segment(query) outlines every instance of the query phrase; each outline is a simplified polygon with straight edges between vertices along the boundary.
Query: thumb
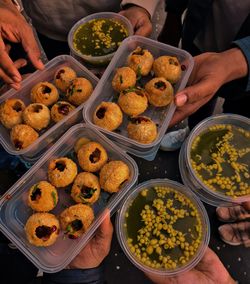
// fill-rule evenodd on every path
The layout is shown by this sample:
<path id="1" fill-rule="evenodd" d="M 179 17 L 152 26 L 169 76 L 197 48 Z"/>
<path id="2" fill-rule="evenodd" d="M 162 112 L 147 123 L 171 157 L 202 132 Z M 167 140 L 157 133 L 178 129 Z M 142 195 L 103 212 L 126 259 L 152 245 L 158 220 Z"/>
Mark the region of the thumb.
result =
<path id="1" fill-rule="evenodd" d="M 245 202 L 240 205 L 243 207 L 245 207 L 243 208 L 249 212 L 250 212 L 250 201 L 246 202 Z"/>
<path id="2" fill-rule="evenodd" d="M 214 83 L 207 79 L 204 79 L 199 82 L 182 90 L 182 91 L 176 94 L 175 99 L 175 103 L 177 107 L 181 107 L 188 103 L 192 104 L 207 97 L 208 96 L 212 96 L 218 89 L 218 87 L 214 85 Z"/>
<path id="3" fill-rule="evenodd" d="M 121 11 L 118 13 L 126 17 L 130 22 L 134 30 L 135 30 L 135 28 L 137 21 L 136 17 L 134 17 L 126 10 L 122 10 L 124 11 Z"/>
<path id="4" fill-rule="evenodd" d="M 98 229 L 95 237 L 97 241 L 104 241 L 110 240 L 110 242 L 111 242 L 113 231 L 113 226 L 110 219 L 110 212 L 107 208 L 103 213 L 105 216 L 106 214 L 105 218 Z"/>
<path id="5" fill-rule="evenodd" d="M 141 18 L 140 18 L 135 27 L 135 35 L 148 36 L 151 34 L 152 30 L 152 25 L 148 17 L 143 17 Z"/>

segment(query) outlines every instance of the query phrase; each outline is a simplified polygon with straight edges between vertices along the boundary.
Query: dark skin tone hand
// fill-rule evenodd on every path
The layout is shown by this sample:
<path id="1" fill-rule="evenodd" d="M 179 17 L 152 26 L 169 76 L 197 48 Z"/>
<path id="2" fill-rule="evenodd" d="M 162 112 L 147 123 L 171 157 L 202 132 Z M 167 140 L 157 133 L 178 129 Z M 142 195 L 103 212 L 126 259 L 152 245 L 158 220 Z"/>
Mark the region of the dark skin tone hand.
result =
<path id="1" fill-rule="evenodd" d="M 157 276 L 150 274 L 146 274 L 154 283 L 161 284 L 219 284 L 231 284 L 236 283 L 231 277 L 226 269 L 223 265 L 218 257 L 212 250 L 208 248 L 205 253 L 203 257 L 196 267 L 187 272 L 186 272 L 174 277 L 167 277 Z"/>
<path id="2" fill-rule="evenodd" d="M 220 87 L 224 84 L 233 80 L 247 76 L 248 70 L 246 59 L 240 49 L 236 48 L 231 49 L 220 53 L 204 53 L 195 57 L 194 58 L 194 67 L 188 83 L 188 87 L 176 94 L 175 98 L 176 110 L 170 124 L 172 126 L 186 118 L 195 112 L 212 98 Z"/>
<path id="3" fill-rule="evenodd" d="M 67 268 L 70 269 L 81 269 L 94 268 L 99 266 L 103 260 L 109 253 L 111 244 L 113 231 L 113 227 L 110 218 L 109 211 L 104 211 L 103 215 L 107 215 L 104 220 L 98 229 L 95 235 L 82 250 L 72 261 Z"/>
<path id="4" fill-rule="evenodd" d="M 128 18 L 132 25 L 133 26 L 135 35 L 145 36 L 146 37 L 150 35 L 152 31 L 152 26 L 149 13 L 143 8 L 138 6 L 132 6 L 128 8 L 127 9 L 120 12 L 119 13 L 124 16 Z"/>
<path id="5" fill-rule="evenodd" d="M 23 17 L 12 3 L 11 1 L 5 0 L 6 1 L 0 0 L 0 61 L 0 78 L 10 85 L 16 89 L 20 88 L 20 83 L 22 78 L 18 70 L 17 61 L 15 64 L 11 59 L 8 54 L 8 49 L 6 46 L 5 41 L 7 40 L 14 43 L 21 43 L 29 58 L 35 68 L 39 69 L 43 69 L 44 65 L 40 59 L 40 52 L 33 33 L 32 29 Z"/>

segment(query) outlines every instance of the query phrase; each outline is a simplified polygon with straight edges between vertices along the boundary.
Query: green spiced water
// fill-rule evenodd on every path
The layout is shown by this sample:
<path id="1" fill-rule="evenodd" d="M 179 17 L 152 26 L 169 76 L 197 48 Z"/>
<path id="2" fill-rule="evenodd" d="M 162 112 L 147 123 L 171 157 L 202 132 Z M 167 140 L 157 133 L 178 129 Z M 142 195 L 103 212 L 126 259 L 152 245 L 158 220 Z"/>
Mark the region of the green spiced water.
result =
<path id="1" fill-rule="evenodd" d="M 210 189 L 231 197 L 237 197 L 250 194 L 250 176 L 249 172 L 250 164 L 250 132 L 242 128 L 233 125 L 217 124 L 209 128 L 194 139 L 191 148 L 190 157 L 191 155 L 191 165 L 197 177 Z"/>
<path id="2" fill-rule="evenodd" d="M 82 54 L 88 56 L 103 56 L 115 52 L 121 43 L 128 35 L 128 31 L 124 25 L 118 21 L 114 19 L 94 19 L 90 21 L 81 25 L 75 32 L 73 38 L 73 45 L 76 50 Z"/>
<path id="3" fill-rule="evenodd" d="M 141 191 L 128 208 L 125 214 L 125 228 L 127 232 L 127 239 L 128 245 L 131 251 L 136 257 L 140 261 L 144 264 L 153 268 L 175 269 L 188 263 L 195 255 L 201 243 L 202 235 L 202 228 L 200 216 L 196 207 L 191 200 L 179 192 L 169 187 L 153 187 Z"/>

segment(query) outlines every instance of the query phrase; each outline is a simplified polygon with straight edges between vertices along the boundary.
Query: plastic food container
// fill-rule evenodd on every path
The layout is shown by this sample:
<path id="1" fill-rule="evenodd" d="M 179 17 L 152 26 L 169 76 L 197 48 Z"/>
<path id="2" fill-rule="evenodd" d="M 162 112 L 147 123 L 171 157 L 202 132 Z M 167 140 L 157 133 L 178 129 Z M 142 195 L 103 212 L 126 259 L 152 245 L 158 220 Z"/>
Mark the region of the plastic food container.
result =
<path id="1" fill-rule="evenodd" d="M 211 116 L 202 121 L 193 129 L 183 145 L 182 146 L 179 157 L 179 166 L 181 174 L 182 179 L 185 185 L 189 187 L 197 196 L 205 202 L 211 205 L 216 206 L 231 206 L 235 203 L 241 203 L 250 200 L 250 195 L 246 195 L 237 197 L 232 197 L 222 193 L 216 190 L 211 190 L 196 174 L 191 163 L 191 147 L 193 143 L 195 138 L 199 135 L 205 132 L 209 127 L 220 124 L 233 125 L 244 129 L 250 131 L 250 119 L 242 116 L 231 114 L 221 114 L 219 115 Z M 247 147 L 250 145 L 244 145 Z M 209 145 L 207 149 L 209 151 Z"/>
<path id="2" fill-rule="evenodd" d="M 115 73 L 115 69 L 126 65 L 126 61 L 129 54 L 138 46 L 148 49 L 153 54 L 154 58 L 164 55 L 169 55 L 176 56 L 180 62 L 185 68 L 179 81 L 174 86 L 174 93 L 184 88 L 187 82 L 193 67 L 193 59 L 191 55 L 185 51 L 147 38 L 138 36 L 131 36 L 123 41 L 99 82 L 99 83 L 83 112 L 84 119 L 89 124 L 94 125 L 93 120 L 93 114 L 98 105 L 103 101 L 113 101 L 119 96 L 112 88 L 111 83 Z M 136 156 L 149 160 L 153 160 L 160 145 L 160 143 L 168 127 L 170 121 L 175 110 L 175 106 L 173 102 L 171 104 L 165 107 L 158 108 L 151 106 L 142 114 L 151 118 L 155 122 L 158 127 L 158 136 L 155 141 L 149 144 L 142 144 L 128 137 L 126 128 L 128 123 L 128 117 L 124 113 L 123 122 L 116 132 L 112 132 L 104 129 L 96 125 L 94 126 L 104 133 L 128 152 Z M 150 78 L 145 78 L 146 82 L 150 80 Z"/>
<path id="3" fill-rule="evenodd" d="M 66 267 L 69 263 L 80 251 L 85 246 L 105 217 L 103 213 L 104 208 L 108 208 L 112 215 L 116 210 L 118 204 L 136 182 L 138 175 L 138 169 L 135 161 L 103 135 L 90 126 L 83 124 L 77 124 L 64 134 L 58 142 L 18 181 L 7 191 L 0 201 L 0 229 L 6 236 L 12 242 L 39 268 L 45 272 L 51 273 L 56 272 Z M 27 241 L 24 229 L 25 224 L 32 211 L 27 205 L 26 199 L 30 187 L 39 181 L 43 180 L 47 180 L 48 164 L 51 159 L 64 156 L 71 157 L 74 150 L 74 143 L 81 137 L 85 137 L 89 139 L 100 143 L 106 149 L 109 159 L 114 160 L 121 160 L 127 164 L 130 170 L 130 178 L 124 185 L 120 191 L 112 195 L 102 191 L 99 199 L 92 207 L 95 213 L 95 219 L 91 226 L 85 234 L 78 239 L 72 240 L 63 238 L 64 233 L 61 231 L 59 236 L 55 243 L 51 246 L 41 248 L 33 246 Z M 62 189 L 58 189 L 59 201 L 56 208 L 50 212 L 57 215 L 63 211 L 67 205 L 75 204 L 71 198 L 69 193 Z"/>
<path id="4" fill-rule="evenodd" d="M 47 128 L 39 132 L 39 138 L 27 148 L 20 150 L 16 150 L 10 139 L 10 131 L 1 124 L 0 127 L 0 142 L 7 152 L 13 155 L 19 155 L 26 161 L 33 163 L 37 161 L 45 152 L 50 147 L 52 143 L 68 130 L 71 126 L 82 121 L 82 109 L 85 104 L 85 102 L 72 111 L 63 119 L 57 123 L 51 122 Z M 29 76 L 29 77 L 22 82 L 22 88 L 17 91 L 12 89 L 2 96 L 0 98 L 0 104 L 7 99 L 14 98 L 19 98 L 27 105 L 31 103 L 30 94 L 31 89 L 37 82 L 48 81 L 53 83 L 55 71 L 63 66 L 68 66 L 75 70 L 78 76 L 82 76 L 89 80 L 93 85 L 94 88 L 97 84 L 98 80 L 91 72 L 70 56 L 66 55 L 62 55 L 57 57 L 56 57 L 45 65 L 45 69 L 41 71 L 37 71 Z"/>
<path id="5" fill-rule="evenodd" d="M 73 43 L 73 38 L 74 34 L 79 27 L 83 24 L 95 19 L 114 19 L 124 25 L 128 32 L 128 35 L 133 35 L 133 28 L 129 20 L 125 17 L 119 14 L 111 12 L 102 12 L 98 13 L 92 14 L 78 21 L 71 29 L 68 35 L 68 42 L 71 52 L 72 56 L 76 58 L 80 61 L 87 62 L 94 65 L 105 65 L 109 63 L 113 56 L 114 56 L 115 52 L 102 56 L 94 56 L 84 55 L 74 48 Z"/>
<path id="6" fill-rule="evenodd" d="M 179 183 L 166 179 L 153 179 L 139 184 L 133 191 L 132 190 L 123 202 L 118 212 L 116 220 L 116 231 L 118 240 L 122 248 L 126 255 L 133 264 L 138 268 L 143 271 L 147 273 L 151 273 L 155 274 L 159 276 L 166 276 L 172 277 L 176 276 L 181 273 L 185 272 L 191 269 L 196 266 L 204 254 L 209 242 L 210 234 L 210 226 L 208 216 L 204 207 L 200 200 L 194 195 L 190 189 L 186 187 Z M 131 251 L 128 240 L 128 232 L 126 224 L 126 218 L 128 218 L 128 209 L 133 203 L 138 196 L 146 189 L 148 189 L 148 194 L 146 198 L 147 202 L 151 199 L 150 195 L 151 195 L 150 191 L 154 187 L 168 187 L 180 193 L 185 196 L 193 203 L 197 210 L 200 217 L 201 223 L 201 229 L 202 235 L 200 244 L 195 254 L 184 264 L 175 268 L 168 269 L 162 268 L 153 268 L 135 256 Z M 140 213 L 137 209 L 140 205 L 143 209 L 143 205 L 137 200 L 137 206 L 135 214 L 133 214 L 134 224 L 138 224 L 136 217 L 138 214 L 141 219 Z M 176 225 L 177 230 L 180 230 L 180 226 Z M 182 223 L 181 227 L 186 225 Z"/>

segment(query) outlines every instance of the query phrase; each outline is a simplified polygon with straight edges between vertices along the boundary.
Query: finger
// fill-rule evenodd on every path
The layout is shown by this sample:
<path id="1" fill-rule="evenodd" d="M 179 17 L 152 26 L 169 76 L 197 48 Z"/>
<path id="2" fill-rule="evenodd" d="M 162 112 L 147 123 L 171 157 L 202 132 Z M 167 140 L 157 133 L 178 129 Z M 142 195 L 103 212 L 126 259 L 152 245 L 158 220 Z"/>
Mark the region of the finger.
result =
<path id="1" fill-rule="evenodd" d="M 250 202 L 245 202 L 241 204 L 244 208 L 245 209 L 250 212 Z"/>
<path id="2" fill-rule="evenodd" d="M 98 230 L 97 229 L 96 239 L 101 240 L 110 240 L 110 242 L 111 242 L 113 231 L 113 227 L 110 218 L 110 214 L 109 210 L 105 210 L 103 214 L 107 215 L 105 217 L 105 218 L 101 224 Z"/>
<path id="3" fill-rule="evenodd" d="M 175 103 L 177 107 L 180 107 L 184 106 L 187 102 L 190 103 L 194 103 L 208 96 L 210 96 L 215 93 L 218 89 L 216 85 L 215 86 L 211 80 L 212 79 L 202 79 L 201 81 L 197 83 L 192 86 L 186 88 L 180 92 L 176 94 L 175 99 Z"/>
<path id="4" fill-rule="evenodd" d="M 11 45 L 10 44 L 6 44 L 5 47 L 6 53 L 7 51 L 8 55 L 11 49 Z"/>
<path id="5" fill-rule="evenodd" d="M 22 33 L 21 40 L 23 47 L 27 54 L 34 67 L 41 70 L 44 69 L 44 65 L 41 60 L 40 57 L 41 54 L 37 43 L 32 30 L 29 26 L 26 30 L 25 28 L 25 32 Z"/>
<path id="6" fill-rule="evenodd" d="M 16 82 L 17 83 L 21 81 L 21 76 L 18 70 L 6 51 L 6 49 L 5 45 L 1 36 L 0 37 L 0 62 L 2 70 L 2 72 L 1 76 L 5 82 L 9 83 L 11 83 L 6 81 L 6 78 L 8 77 L 12 80 L 11 84 L 12 83 Z M 4 76 L 3 74 L 4 72 Z"/>
<path id="7" fill-rule="evenodd" d="M 17 69 L 19 69 L 27 65 L 27 60 L 26 60 L 22 58 L 17 60 L 14 62 L 14 66 L 15 65 Z"/>
<path id="8" fill-rule="evenodd" d="M 138 21 L 135 27 L 135 35 L 145 36 L 145 37 L 149 36 L 152 32 L 152 25 L 150 21 L 146 15 L 145 17 L 141 18 L 142 19 Z"/>
<path id="9" fill-rule="evenodd" d="M 210 100 L 210 97 L 206 97 L 197 102 L 192 104 L 188 103 L 182 107 L 177 108 L 170 122 L 169 127 L 171 127 L 183 120 L 189 116 L 193 113 Z"/>
<path id="10" fill-rule="evenodd" d="M 8 84 L 14 83 L 14 80 L 9 76 L 0 68 L 0 78 L 5 82 Z"/>
<path id="11" fill-rule="evenodd" d="M 21 84 L 19 83 L 12 83 L 14 84 L 10 84 L 10 87 L 14 88 L 15 90 L 19 90 L 21 88 Z"/>

